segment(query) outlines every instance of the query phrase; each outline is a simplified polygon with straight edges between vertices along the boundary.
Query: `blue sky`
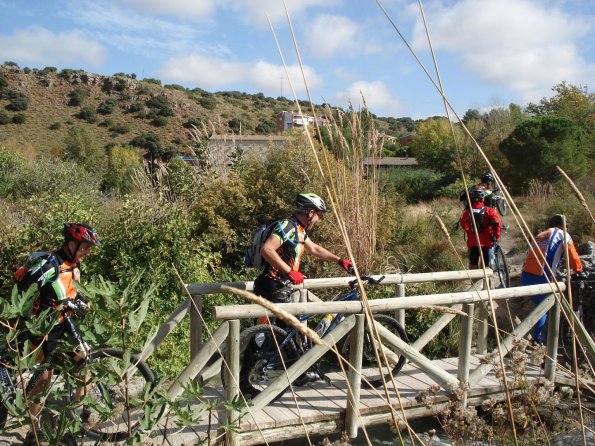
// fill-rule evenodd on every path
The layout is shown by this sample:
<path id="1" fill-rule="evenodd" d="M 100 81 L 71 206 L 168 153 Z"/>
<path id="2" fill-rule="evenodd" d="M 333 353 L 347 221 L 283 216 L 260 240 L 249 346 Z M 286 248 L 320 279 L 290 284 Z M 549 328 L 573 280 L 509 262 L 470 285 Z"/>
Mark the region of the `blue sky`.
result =
<path id="1" fill-rule="evenodd" d="M 307 97 L 282 0 L 0 0 L 0 61 L 14 60 L 22 67 L 80 68 L 100 74 L 131 73 L 193 88 L 199 87 L 209 91 L 236 90 L 276 97 L 282 94 L 292 98 L 290 78 L 301 100 Z M 514 102 L 522 105 L 550 95 L 552 86 L 564 80 L 592 88 L 595 77 L 595 2 L 591 0 L 437 0 L 422 2 L 446 95 L 461 116 L 469 107 L 484 110 Z M 380 116 L 423 118 L 445 114 L 440 97 L 374 0 L 286 0 L 311 95 L 316 103 L 327 102 L 344 107 L 351 101 L 357 108 L 363 94 L 372 112 Z M 418 1 L 385 0 L 380 2 L 427 68 L 434 73 Z M 290 74 L 288 79 L 267 20 L 269 15 Z"/>

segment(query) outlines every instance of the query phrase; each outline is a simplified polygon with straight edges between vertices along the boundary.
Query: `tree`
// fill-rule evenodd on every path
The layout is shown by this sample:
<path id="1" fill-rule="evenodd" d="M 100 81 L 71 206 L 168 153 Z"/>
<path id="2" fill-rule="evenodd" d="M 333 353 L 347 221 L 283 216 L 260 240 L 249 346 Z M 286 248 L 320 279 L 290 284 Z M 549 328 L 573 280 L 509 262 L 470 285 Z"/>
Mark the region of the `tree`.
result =
<path id="1" fill-rule="evenodd" d="M 593 149 L 589 144 L 585 130 L 568 118 L 560 116 L 546 116 L 533 117 L 521 122 L 507 138 L 500 145 L 501 151 L 506 155 L 511 165 L 509 176 L 512 186 L 518 191 L 534 178 L 549 181 L 559 178 L 559 174 L 556 168 L 557 164 L 573 177 L 579 177 L 592 167 L 594 154 Z"/>
<path id="2" fill-rule="evenodd" d="M 134 172 L 141 166 L 141 161 L 137 148 L 123 147 L 117 145 L 110 147 L 108 152 L 107 169 L 103 181 L 102 188 L 114 191 L 121 195 L 124 195 L 133 191 L 135 186 L 133 179 Z"/>
<path id="3" fill-rule="evenodd" d="M 152 133 L 143 133 L 133 139 L 130 143 L 131 146 L 140 148 L 145 150 L 144 158 L 150 161 L 152 167 L 157 160 L 168 161 L 172 156 L 171 152 L 163 147 L 158 136 Z"/>
<path id="4" fill-rule="evenodd" d="M 595 114 L 595 94 L 588 92 L 587 87 L 571 85 L 564 81 L 556 85 L 551 90 L 557 93 L 550 98 L 542 98 L 538 104 L 529 103 L 525 110 L 534 116 L 555 115 L 564 116 L 576 122 L 591 132 L 593 128 L 593 114 Z"/>
<path id="5" fill-rule="evenodd" d="M 66 137 L 64 141 L 65 147 L 63 154 L 63 158 L 67 160 L 72 160 L 80 163 L 89 171 L 95 171 L 100 170 L 103 165 L 104 155 L 103 150 L 96 141 L 91 133 L 84 127 L 75 126 L 69 129 Z"/>
<path id="6" fill-rule="evenodd" d="M 275 130 L 275 126 L 271 121 L 267 120 L 259 123 L 255 128 L 256 133 L 261 134 L 270 134 L 274 132 Z"/>
<path id="7" fill-rule="evenodd" d="M 481 113 L 476 109 L 468 109 L 465 113 L 462 119 L 462 120 L 466 125 L 469 121 L 474 120 L 480 120 L 482 117 Z"/>
<path id="8" fill-rule="evenodd" d="M 410 146 L 413 153 L 423 167 L 428 167 L 440 172 L 457 175 L 460 171 L 455 143 L 453 139 L 450 123 L 446 118 L 431 118 L 422 122 L 418 126 L 416 134 Z M 476 151 L 465 136 L 459 126 L 454 126 L 455 134 L 461 153 L 461 157 L 463 164 L 462 168 L 466 172 L 470 171 L 475 160 L 475 155 Z"/>

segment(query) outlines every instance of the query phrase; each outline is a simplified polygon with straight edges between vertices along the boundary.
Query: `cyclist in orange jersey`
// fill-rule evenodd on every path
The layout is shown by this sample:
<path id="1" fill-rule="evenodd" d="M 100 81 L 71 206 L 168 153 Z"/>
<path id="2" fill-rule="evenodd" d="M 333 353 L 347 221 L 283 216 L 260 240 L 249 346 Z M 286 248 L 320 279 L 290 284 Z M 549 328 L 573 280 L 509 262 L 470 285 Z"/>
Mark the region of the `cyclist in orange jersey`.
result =
<path id="1" fill-rule="evenodd" d="M 535 238 L 537 245 L 532 247 L 536 252 L 530 249 L 527 254 L 522 271 L 521 278 L 521 285 L 527 285 L 544 284 L 554 280 L 561 260 L 564 255 L 564 239 L 568 247 L 570 268 L 576 272 L 580 272 L 584 269 L 574 246 L 571 236 L 563 231 L 563 215 L 555 215 L 548 221 L 548 229 L 538 234 Z M 542 344 L 544 340 L 543 333 L 547 318 L 547 312 L 541 318 L 533 327 L 533 335 L 535 343 Z M 531 297 L 536 306 L 545 299 L 546 294 Z M 546 261 L 549 266 L 549 268 L 546 267 Z M 553 277 L 550 268 L 553 273 Z"/>

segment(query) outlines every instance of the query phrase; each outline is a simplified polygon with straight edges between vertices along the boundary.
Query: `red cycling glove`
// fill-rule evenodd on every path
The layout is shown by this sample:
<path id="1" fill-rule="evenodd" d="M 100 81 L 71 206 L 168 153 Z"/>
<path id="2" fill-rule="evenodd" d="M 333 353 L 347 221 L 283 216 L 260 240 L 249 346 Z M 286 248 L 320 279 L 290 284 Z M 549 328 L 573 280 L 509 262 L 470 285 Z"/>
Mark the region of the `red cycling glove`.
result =
<path id="1" fill-rule="evenodd" d="M 353 274 L 354 270 L 353 265 L 351 261 L 347 259 L 339 259 L 337 263 L 347 272 L 350 274 Z"/>
<path id="2" fill-rule="evenodd" d="M 304 280 L 304 276 L 301 272 L 292 270 L 288 273 L 288 277 L 291 283 L 295 285 L 297 285 L 302 284 Z"/>

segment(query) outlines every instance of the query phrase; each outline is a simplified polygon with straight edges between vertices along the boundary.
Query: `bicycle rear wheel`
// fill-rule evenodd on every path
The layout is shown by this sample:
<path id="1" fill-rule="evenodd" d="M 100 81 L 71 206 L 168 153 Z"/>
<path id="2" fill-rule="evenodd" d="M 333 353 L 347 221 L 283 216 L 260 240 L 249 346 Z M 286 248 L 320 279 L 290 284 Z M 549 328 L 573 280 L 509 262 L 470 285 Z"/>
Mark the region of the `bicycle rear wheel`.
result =
<path id="1" fill-rule="evenodd" d="M 299 357 L 293 340 L 289 340 L 286 344 L 281 347 L 282 343 L 288 337 L 287 332 L 279 327 L 273 325 L 264 324 L 251 327 L 243 331 L 240 336 L 240 362 L 241 366 L 239 387 L 245 398 L 253 398 L 262 392 L 280 376 L 284 375 L 286 369 L 290 367 Z M 226 364 L 222 363 L 221 376 L 224 388 L 226 384 L 225 377 Z M 283 391 L 277 398 L 283 395 Z"/>
<path id="2" fill-rule="evenodd" d="M 376 357 L 374 345 L 378 345 L 378 342 L 372 342 L 372 334 L 369 327 L 366 327 L 364 338 L 364 344 L 362 366 L 362 385 L 370 387 L 379 387 L 385 381 L 389 384 L 391 376 L 396 376 L 405 364 L 406 358 L 396 349 L 387 345 L 382 345 L 388 361 L 388 368 L 385 364 L 380 367 Z M 405 342 L 408 342 L 408 338 L 404 329 L 398 321 L 392 317 L 387 315 L 378 314 L 374 316 L 374 320 L 386 328 Z M 349 358 L 349 350 L 350 336 L 347 336 L 341 348 L 341 353 L 345 358 Z M 378 351 L 381 364 L 383 360 L 382 353 Z"/>
<path id="3" fill-rule="evenodd" d="M 501 216 L 505 216 L 507 215 L 508 207 L 506 199 L 502 196 L 499 196 L 496 202 L 496 205 L 497 209 Z"/>
<path id="4" fill-rule="evenodd" d="M 136 431 L 143 416 L 148 397 L 155 386 L 155 378 L 149 367 L 133 355 L 127 361 L 123 351 L 119 349 L 106 348 L 92 352 L 86 368 L 90 373 L 90 377 L 80 404 L 70 414 L 79 418 L 86 434 L 101 441 L 110 442 L 122 441 L 128 438 Z M 70 383 L 69 400 L 74 403 L 74 394 Z"/>
<path id="5" fill-rule="evenodd" d="M 492 268 L 497 282 L 496 284 L 496 288 L 506 288 L 510 287 L 510 278 L 509 271 L 504 253 L 499 245 L 496 245 L 494 249 L 492 263 Z"/>

